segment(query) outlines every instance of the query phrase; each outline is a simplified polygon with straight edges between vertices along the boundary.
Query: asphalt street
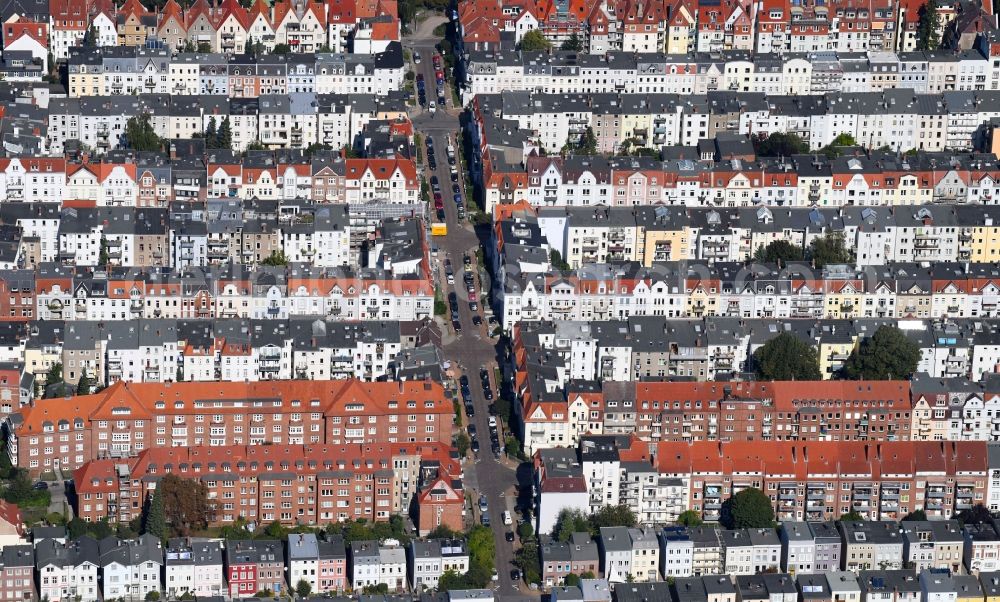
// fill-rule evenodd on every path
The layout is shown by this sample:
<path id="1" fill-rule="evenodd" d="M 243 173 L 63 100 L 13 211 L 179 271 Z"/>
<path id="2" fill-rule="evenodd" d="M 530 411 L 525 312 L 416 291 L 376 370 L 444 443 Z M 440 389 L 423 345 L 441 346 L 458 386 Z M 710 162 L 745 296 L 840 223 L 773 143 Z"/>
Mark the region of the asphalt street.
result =
<path id="1" fill-rule="evenodd" d="M 495 458 L 490 449 L 488 403 L 480 385 L 479 369 L 485 367 L 490 374 L 493 391 L 497 395 L 497 383 L 493 382 L 494 369 L 497 365 L 498 351 L 495 341 L 488 336 L 484 307 L 483 288 L 480 280 L 475 251 L 480 247 L 481 242 L 469 220 L 458 221 L 456 204 L 452 200 L 452 185 L 446 151 L 449 137 L 457 150 L 461 108 L 453 106 L 450 90 L 446 90 L 447 107 L 438 109 L 433 115 L 425 109 L 417 108 L 411 114 L 414 126 L 424 139 L 432 138 L 437 167 L 432 173 L 426 164 L 426 146 L 421 151 L 425 156 L 425 179 L 436 175 L 440 183 L 444 203 L 448 232 L 446 236 L 433 237 L 431 242 L 439 248 L 438 259 L 442 267 L 438 274 L 438 284 L 446 300 L 451 292 L 456 293 L 461 330 L 443 349 L 444 357 L 468 376 L 475 413 L 470 422 L 476 426 L 481 449 L 466 462 L 465 469 L 470 483 L 474 482 L 479 490 L 472 492 L 474 516 L 479 519 L 478 503 L 479 495 L 486 495 L 488 502 L 488 512 L 496 543 L 497 593 L 504 602 L 538 600 L 538 593 L 529 591 L 522 582 L 514 584 L 511 579 L 514 555 L 513 545 L 505 540 L 506 531 L 516 529 L 516 524 L 509 526 L 503 524 L 502 511 L 513 508 L 516 474 L 513 464 Z M 423 21 L 412 34 L 404 38 L 404 47 L 420 54 L 421 62 L 413 66 L 417 73 L 423 73 L 427 89 L 427 100 L 437 100 L 433 59 L 438 38 L 433 35 L 434 28 L 447 21 L 441 15 L 434 15 Z M 462 259 L 467 253 L 471 258 L 479 307 L 475 313 L 471 309 L 463 278 L 465 267 Z M 446 258 L 450 259 L 455 272 L 453 286 L 447 283 L 443 266 Z M 460 173 L 459 182 L 467 209 L 474 201 L 465 189 L 465 173 Z M 477 326 L 473 324 L 473 315 L 480 315 L 483 324 Z M 450 319 L 443 328 L 452 329 Z"/>

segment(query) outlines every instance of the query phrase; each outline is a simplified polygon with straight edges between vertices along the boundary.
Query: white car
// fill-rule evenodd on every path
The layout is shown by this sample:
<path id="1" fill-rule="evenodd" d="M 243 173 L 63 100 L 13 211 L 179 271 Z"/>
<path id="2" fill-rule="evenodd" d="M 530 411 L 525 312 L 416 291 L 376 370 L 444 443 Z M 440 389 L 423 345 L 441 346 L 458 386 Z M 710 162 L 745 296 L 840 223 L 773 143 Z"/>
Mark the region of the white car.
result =
<path id="1" fill-rule="evenodd" d="M 489 419 L 489 426 L 492 427 L 496 427 L 497 425 L 497 421 L 495 416 L 490 416 Z"/>
<path id="2" fill-rule="evenodd" d="M 510 511 L 505 510 L 502 516 L 504 525 L 511 525 L 513 521 L 512 522 L 512 517 Z"/>
<path id="3" fill-rule="evenodd" d="M 436 103 L 432 100 L 429 104 L 429 110 L 432 115 L 436 112 Z"/>

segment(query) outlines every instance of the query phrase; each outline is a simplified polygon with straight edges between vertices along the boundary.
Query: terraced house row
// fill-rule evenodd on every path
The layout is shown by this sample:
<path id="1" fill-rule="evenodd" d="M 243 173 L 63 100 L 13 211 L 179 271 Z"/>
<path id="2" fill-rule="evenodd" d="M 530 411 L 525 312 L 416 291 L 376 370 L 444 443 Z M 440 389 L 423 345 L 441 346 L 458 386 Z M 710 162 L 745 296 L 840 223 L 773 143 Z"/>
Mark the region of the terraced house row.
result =
<path id="1" fill-rule="evenodd" d="M 227 540 L 172 539 L 165 544 L 147 533 L 134 539 L 105 538 L 98 541 L 87 535 L 69 540 L 63 527 L 47 527 L 34 532 L 32 543 L 10 546 L 13 553 L 3 555 L 11 567 L 10 575 L 19 577 L 4 602 L 41 597 L 57 602 L 76 599 L 85 602 L 126 597 L 143 597 L 151 592 L 172 597 L 181 596 L 251 598 L 263 590 L 281 593 L 292 591 L 301 579 L 313 586 L 313 596 L 303 598 L 315 602 L 326 597 L 344 602 L 352 589 L 360 590 L 369 584 L 383 583 L 396 593 L 412 587 L 418 591 L 424 582 L 435 584 L 444 571 L 469 565 L 469 553 L 462 540 L 439 539 L 417 540 L 405 544 L 366 540 L 345 541 L 342 536 L 296 532 L 283 539 Z M 483 598 L 483 590 L 455 590 L 442 594 L 442 602 Z M 31 575 L 38 577 L 36 588 Z M 29 579 L 20 579 L 26 573 Z"/>
<path id="2" fill-rule="evenodd" d="M 867 442 L 863 441 L 799 442 L 646 442 L 625 436 L 584 436 L 578 449 L 543 449 L 534 454 L 536 488 L 540 493 L 538 501 L 538 531 L 550 533 L 561 508 L 578 509 L 585 513 L 606 504 L 624 504 L 632 508 L 644 524 L 668 524 L 688 508 L 700 512 L 706 520 L 719 520 L 721 504 L 741 490 L 752 487 L 763 491 L 774 504 L 776 518 L 781 521 L 830 521 L 854 510 L 869 520 L 897 521 L 912 511 L 923 510 L 931 520 L 946 519 L 977 504 L 995 505 L 1000 486 L 996 474 L 1000 465 L 996 445 L 983 442 Z M 985 554 L 966 553 L 967 561 L 976 561 L 976 570 L 997 570 L 996 557 L 983 564 L 1000 545 L 1000 536 L 993 525 L 987 523 L 982 538 L 973 533 L 971 538 L 991 551 Z M 874 556 L 848 557 L 847 570 L 883 568 Z M 752 574 L 771 566 L 771 562 L 724 568 L 739 574 Z M 893 524 L 891 530 L 901 548 L 899 529 Z M 896 568 L 902 568 L 902 558 L 896 558 Z"/>
<path id="3" fill-rule="evenodd" d="M 664 148 L 663 158 L 614 156 L 526 156 L 520 172 L 494 173 L 491 182 L 483 182 L 487 203 L 499 220 L 513 207 L 501 212 L 496 207 L 526 203 L 533 208 L 592 208 L 595 223 L 599 217 L 628 216 L 626 208 L 636 213 L 635 219 L 684 219 L 683 211 L 648 212 L 640 208 L 651 204 L 695 209 L 769 207 L 756 222 L 764 229 L 774 220 L 799 213 L 784 213 L 773 208 L 826 208 L 883 207 L 941 204 L 993 205 L 997 202 L 1000 171 L 993 153 L 921 152 L 905 156 L 885 152 L 855 153 L 830 159 L 824 155 L 795 155 L 778 158 L 758 157 L 748 139 L 744 136 L 719 134 L 714 140 L 700 140 L 697 146 Z M 586 221 L 587 211 L 567 211 L 567 216 Z M 612 208 L 603 215 L 596 210 L 601 206 Z"/>
<path id="4" fill-rule="evenodd" d="M 368 121 L 375 119 L 395 121 L 406 116 L 405 98 L 396 94 L 385 100 L 373 97 L 372 90 L 397 90 L 397 81 L 379 81 L 366 83 L 363 89 L 322 92 L 306 91 L 288 93 L 283 90 L 253 91 L 248 98 L 231 98 L 213 90 L 182 95 L 165 92 L 109 95 L 98 91 L 93 95 L 51 99 L 45 108 L 35 109 L 44 136 L 38 154 L 60 157 L 68 150 L 82 144 L 100 154 L 124 147 L 125 126 L 130 118 L 149 115 L 156 135 L 168 140 L 188 139 L 202 136 L 213 120 L 219 127 L 225 122 L 231 132 L 231 148 L 239 153 L 256 144 L 266 149 L 305 149 L 313 145 L 326 145 L 337 149 L 354 145 L 355 139 Z"/>
<path id="5" fill-rule="evenodd" d="M 511 50 L 471 51 L 467 60 L 466 83 L 468 100 L 477 94 L 496 93 L 506 90 L 543 92 L 552 94 L 616 92 L 630 94 L 654 93 L 683 94 L 705 94 L 712 91 L 728 91 L 777 95 L 811 95 L 841 92 L 876 92 L 894 88 L 907 88 L 919 93 L 940 93 L 948 91 L 996 90 L 1000 85 L 1000 69 L 990 59 L 1000 48 L 985 42 L 981 46 L 959 52 L 949 50 L 898 52 L 876 51 L 860 52 L 826 51 L 788 53 L 780 55 L 755 53 L 745 50 L 680 54 L 615 52 L 599 55 L 564 51 L 551 54 Z"/>
<path id="6" fill-rule="evenodd" d="M 976 205 L 905 205 L 864 207 L 849 203 L 835 209 L 796 207 L 693 208 L 656 206 L 626 207 L 591 206 L 534 209 L 523 204 L 504 208 L 508 218 L 499 217 L 496 232 L 497 246 L 537 244 L 558 254 L 573 270 L 600 263 L 634 262 L 648 268 L 659 262 L 748 262 L 778 240 L 804 252 L 815 241 L 836 233 L 852 251 L 851 267 L 862 270 L 868 267 L 927 261 L 979 264 L 998 260 L 997 230 L 1000 226 L 1000 207 Z M 863 203 L 866 196 L 851 189 L 846 197 Z M 878 187 L 867 192 L 879 193 Z"/>
<path id="7" fill-rule="evenodd" d="M 504 329 L 510 330 L 520 322 L 552 320 L 604 320 L 648 316 L 673 318 L 840 319 L 875 318 L 894 320 L 903 319 L 996 318 L 994 271 L 986 264 L 979 270 L 962 263 L 929 265 L 900 263 L 858 270 L 837 266 L 818 271 L 803 263 L 780 267 L 767 264 L 682 262 L 655 265 L 647 270 L 636 264 L 597 264 L 566 274 L 543 267 L 526 274 L 507 269 L 499 295 Z"/>
<path id="8" fill-rule="evenodd" d="M 878 2 L 861 6 L 846 0 L 808 6 L 788 0 L 771 0 L 758 4 L 688 0 L 658 0 L 650 2 L 635 0 L 596 1 L 588 0 L 503 3 L 495 0 L 484 2 L 460 1 L 457 12 L 461 37 L 468 48 L 493 49 L 519 43 L 528 31 L 538 30 L 557 48 L 570 41 L 581 51 L 596 55 L 624 52 L 653 52 L 684 55 L 693 52 L 736 50 L 778 54 L 821 51 L 855 52 L 874 51 L 911 51 L 917 48 L 917 32 L 922 1 Z M 971 2 L 956 2 L 938 6 L 937 15 L 942 29 L 955 37 L 959 47 L 967 48 L 980 38 L 994 39 L 993 6 Z"/>
<path id="9" fill-rule="evenodd" d="M 18 44 L 26 28 L 33 43 L 59 61 L 68 58 L 75 47 L 82 46 L 87 32 L 94 30 L 92 45 L 98 47 L 145 47 L 164 45 L 176 51 L 189 47 L 200 47 L 230 54 L 242 54 L 256 47 L 270 53 L 276 45 L 284 45 L 290 52 L 313 52 L 323 49 L 343 52 L 349 49 L 348 38 L 354 37 L 353 52 L 372 53 L 401 38 L 396 2 L 327 2 L 282 0 L 272 3 L 259 0 L 248 4 L 233 0 L 184 2 L 184 8 L 175 0 L 170 0 L 156 7 L 138 0 L 128 0 L 120 4 L 106 0 L 89 0 L 82 2 L 67 0 L 53 0 L 46 2 L 5 2 L 0 5 L 6 23 L 14 23 L 20 27 L 4 27 L 3 38 L 5 47 L 14 44 L 18 50 L 33 50 L 36 46 L 25 41 Z"/>
<path id="10" fill-rule="evenodd" d="M 271 201 L 212 200 L 205 202 L 174 202 L 168 208 L 94 207 L 92 203 L 68 204 L 7 203 L 0 212 L 9 219 L 0 263 L 5 267 L 34 269 L 52 263 L 66 267 L 147 268 L 152 271 L 230 266 L 237 270 L 251 270 L 269 261 L 290 262 L 307 269 L 364 268 L 383 274 L 383 278 L 418 278 L 427 273 L 423 220 L 392 217 L 406 211 L 381 203 L 349 205 L 317 203 L 309 200 Z"/>
<path id="11" fill-rule="evenodd" d="M 518 360 L 530 373 L 532 364 L 549 381 L 568 387 L 575 379 L 587 382 L 674 379 L 683 378 L 704 382 L 752 372 L 752 356 L 755 351 L 780 334 L 793 336 L 816 349 L 820 373 L 825 380 L 838 377 L 848 357 L 864 339 L 871 336 L 883 325 L 898 325 L 902 334 L 914 343 L 920 354 L 916 370 L 933 378 L 970 378 L 976 382 L 994 373 L 1000 360 L 997 354 L 998 321 L 994 319 L 925 320 L 843 319 L 810 320 L 721 318 L 675 319 L 653 315 L 618 320 L 562 321 L 526 322 L 515 327 L 512 337 Z M 547 373 L 556 369 L 556 376 Z"/>
<path id="12" fill-rule="evenodd" d="M 297 379 L 323 380 L 353 378 L 362 380 L 409 379 L 441 376 L 436 330 L 429 322 L 367 321 L 344 321 L 314 316 L 284 320 L 257 319 L 180 319 L 42 320 L 3 327 L 1 361 L 23 368 L 24 377 L 10 379 L 21 384 L 29 396 L 54 383 L 43 382 L 52 365 L 61 364 L 63 380 L 75 388 L 81 379 L 103 386 L 119 382 L 215 381 L 238 382 Z M 12 411 L 9 401 L 3 412 Z"/>
<path id="13" fill-rule="evenodd" d="M 0 192 L 5 198 L 4 211 L 12 212 L 11 219 L 16 220 L 18 215 L 57 211 L 64 204 L 76 207 L 137 207 L 166 209 L 172 201 L 230 200 L 233 205 L 217 204 L 210 212 L 221 221 L 237 218 L 271 220 L 278 219 L 278 206 L 259 201 L 314 201 L 340 205 L 368 203 L 388 217 L 392 206 L 400 206 L 397 216 L 421 215 L 424 207 L 418 201 L 419 184 L 414 163 L 407 152 L 397 157 L 342 158 L 339 154 L 324 152 L 306 156 L 301 150 L 273 151 L 249 151 L 244 155 L 228 150 L 210 150 L 179 144 L 172 155 L 129 151 L 108 152 L 99 158 L 75 155 L 75 159 L 20 156 L 0 159 Z M 374 120 L 363 117 L 366 136 L 393 146 L 412 142 L 412 125 L 407 121 Z M 37 207 L 20 203 L 45 203 L 48 207 Z M 281 211 L 286 214 L 295 213 L 293 208 Z M 366 209 L 355 207 L 356 216 Z"/>
<path id="14" fill-rule="evenodd" d="M 696 147 L 701 140 L 715 138 L 719 133 L 764 136 L 774 133 L 795 133 L 815 151 L 830 144 L 843 133 L 851 136 L 863 146 L 872 149 L 887 148 L 896 153 L 911 151 L 967 151 L 981 146 L 990 120 L 1000 115 L 1000 92 L 994 90 L 921 94 L 901 87 L 878 92 L 836 93 L 814 96 L 790 96 L 727 92 L 710 92 L 706 94 L 619 94 L 612 92 L 589 94 L 547 94 L 529 91 L 502 91 L 496 94 L 478 94 L 469 102 L 475 123 L 469 126 L 475 147 L 481 151 L 483 181 L 490 182 L 502 172 L 523 173 L 526 157 L 534 151 L 557 155 L 566 144 L 577 145 L 588 129 L 596 136 L 598 152 L 625 153 L 636 146 L 659 150 L 664 146 Z M 701 152 L 682 157 L 696 162 Z"/>

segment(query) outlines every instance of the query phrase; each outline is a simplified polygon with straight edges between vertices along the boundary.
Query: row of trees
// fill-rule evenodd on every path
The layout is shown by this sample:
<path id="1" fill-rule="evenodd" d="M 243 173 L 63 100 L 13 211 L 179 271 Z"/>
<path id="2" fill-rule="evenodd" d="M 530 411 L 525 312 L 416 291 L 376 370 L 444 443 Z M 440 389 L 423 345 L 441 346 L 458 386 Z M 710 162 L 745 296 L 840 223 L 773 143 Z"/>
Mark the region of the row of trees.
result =
<path id="1" fill-rule="evenodd" d="M 884 325 L 878 328 L 872 336 L 864 338 L 852 352 L 837 376 L 844 379 L 857 380 L 901 380 L 909 378 L 916 370 L 921 356 L 919 346 L 911 340 L 896 326 Z M 752 357 L 752 368 L 759 378 L 766 380 L 818 380 L 822 379 L 817 349 L 792 333 L 782 332 L 755 351 Z"/>

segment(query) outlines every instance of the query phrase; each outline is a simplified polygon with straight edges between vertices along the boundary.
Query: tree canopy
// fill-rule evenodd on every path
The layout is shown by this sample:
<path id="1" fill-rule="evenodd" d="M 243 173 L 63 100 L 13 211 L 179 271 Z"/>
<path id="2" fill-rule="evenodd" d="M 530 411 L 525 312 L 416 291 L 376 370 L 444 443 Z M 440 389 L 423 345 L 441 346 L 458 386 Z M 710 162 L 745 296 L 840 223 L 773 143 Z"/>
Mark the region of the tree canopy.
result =
<path id="1" fill-rule="evenodd" d="M 720 521 L 728 528 L 761 528 L 772 527 L 774 523 L 774 511 L 769 497 L 760 490 L 751 487 L 742 490 L 728 499 L 723 505 Z"/>
<path id="2" fill-rule="evenodd" d="M 535 51 L 549 51 L 552 47 L 551 43 L 538 29 L 534 29 L 527 32 L 522 38 L 520 44 L 521 50 L 530 52 Z"/>
<path id="3" fill-rule="evenodd" d="M 787 156 L 806 153 L 809 151 L 809 146 L 801 137 L 794 133 L 774 132 L 765 137 L 752 137 L 752 143 L 757 155 L 763 157 L 770 157 Z"/>
<path id="4" fill-rule="evenodd" d="M 846 246 L 845 235 L 840 231 L 831 231 L 820 237 L 813 239 L 809 246 L 808 258 L 814 263 L 816 268 L 820 269 L 832 264 L 848 264 L 853 262 L 853 254 Z"/>
<path id="5" fill-rule="evenodd" d="M 555 537 L 558 541 L 563 542 L 569 541 L 573 533 L 578 532 L 591 532 L 591 525 L 587 517 L 580 510 L 565 508 L 560 511 L 557 517 L 556 525 L 554 531 Z"/>
<path id="6" fill-rule="evenodd" d="M 167 530 L 166 517 L 163 498 L 163 494 L 154 490 L 148 501 L 143 523 L 143 531 L 160 539 L 165 539 L 168 534 Z"/>
<path id="7" fill-rule="evenodd" d="M 956 514 L 955 518 L 959 520 L 963 524 L 976 524 L 987 523 L 991 521 L 992 515 L 988 509 L 983 504 L 979 503 Z"/>
<path id="8" fill-rule="evenodd" d="M 163 141 L 156 133 L 153 127 L 149 113 L 144 112 L 139 116 L 129 118 L 126 123 L 124 144 L 129 148 L 140 151 L 158 151 L 162 150 L 164 145 Z"/>
<path id="9" fill-rule="evenodd" d="M 205 529 L 212 516 L 212 508 L 209 502 L 207 486 L 202 481 L 183 479 L 174 474 L 168 473 L 160 480 L 157 486 L 155 496 L 161 496 L 166 520 L 172 535 L 181 537 L 188 536 L 193 531 Z"/>
<path id="10" fill-rule="evenodd" d="M 799 247 L 785 240 L 776 240 L 767 245 L 766 247 L 762 246 L 756 250 L 754 257 L 755 261 L 770 263 L 779 263 L 786 264 L 791 261 L 801 261 L 803 258 L 803 250 Z"/>
<path id="11" fill-rule="evenodd" d="M 695 510 L 686 510 L 679 515 L 677 521 L 681 525 L 691 527 L 701 526 L 703 522 L 701 513 Z"/>
<path id="12" fill-rule="evenodd" d="M 940 31 L 940 17 L 938 13 L 939 5 L 938 0 L 927 0 L 921 7 L 918 12 L 918 24 L 916 34 L 916 50 L 936 50 L 941 46 Z"/>
<path id="13" fill-rule="evenodd" d="M 574 51 L 578 52 L 583 50 L 583 44 L 582 40 L 578 34 L 574 32 L 570 36 L 569 38 L 562 43 L 560 49 L 564 51 Z"/>
<path id="14" fill-rule="evenodd" d="M 798 337 L 788 332 L 783 332 L 769 340 L 762 346 L 755 351 L 752 357 L 752 366 L 758 377 L 765 380 L 821 380 L 821 373 L 816 349 Z"/>
<path id="15" fill-rule="evenodd" d="M 843 368 L 844 376 L 853 379 L 876 380 L 896 380 L 907 379 L 915 372 L 921 356 L 919 345 L 907 337 L 898 327 L 891 325 L 883 325 L 878 328 L 873 335 L 862 340 L 857 348 L 852 352 Z"/>

